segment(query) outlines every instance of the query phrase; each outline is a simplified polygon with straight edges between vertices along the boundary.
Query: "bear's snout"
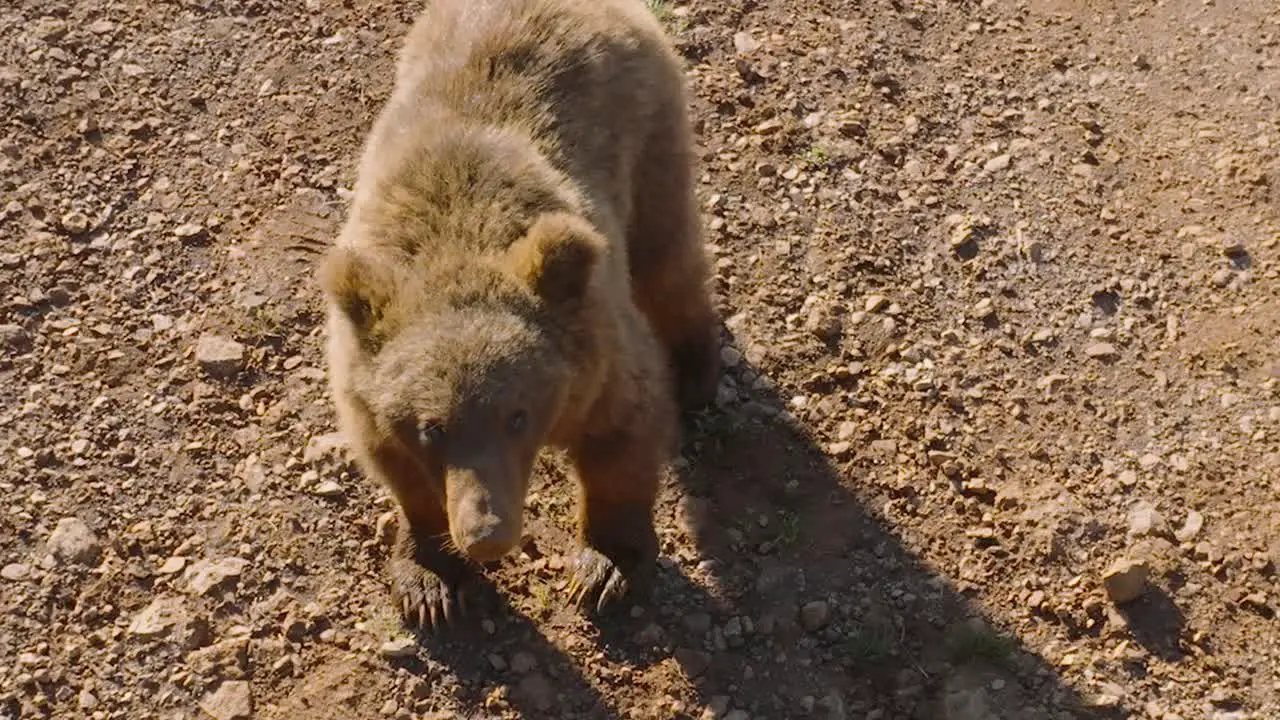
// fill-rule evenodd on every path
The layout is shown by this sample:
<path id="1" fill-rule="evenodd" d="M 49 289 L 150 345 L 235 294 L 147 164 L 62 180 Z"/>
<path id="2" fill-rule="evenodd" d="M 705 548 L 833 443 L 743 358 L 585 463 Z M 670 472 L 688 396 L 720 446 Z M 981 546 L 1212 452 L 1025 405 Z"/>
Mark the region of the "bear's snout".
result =
<path id="1" fill-rule="evenodd" d="M 487 562 L 499 559 L 518 545 L 521 532 L 521 517 L 519 512 L 511 512 L 510 507 L 519 508 L 520 504 L 498 497 L 471 472 L 450 473 L 447 492 L 449 496 L 449 522 L 452 538 L 458 550 L 468 558 L 477 562 Z"/>

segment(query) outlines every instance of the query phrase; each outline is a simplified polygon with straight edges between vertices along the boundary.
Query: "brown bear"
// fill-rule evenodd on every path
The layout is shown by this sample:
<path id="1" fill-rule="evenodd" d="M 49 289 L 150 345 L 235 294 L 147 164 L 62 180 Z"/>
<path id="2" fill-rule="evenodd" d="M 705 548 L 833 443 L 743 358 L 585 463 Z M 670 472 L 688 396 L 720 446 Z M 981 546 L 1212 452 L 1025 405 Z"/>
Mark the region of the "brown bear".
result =
<path id="1" fill-rule="evenodd" d="M 360 164 L 352 208 L 318 274 L 328 309 L 328 362 L 338 419 L 362 469 L 391 488 L 402 514 L 390 568 L 393 594 L 408 623 L 430 629 L 453 617 L 481 564 L 498 559 L 520 544 L 526 487 L 536 455 L 545 445 L 565 449 L 579 479 L 579 547 L 570 561 L 572 601 L 598 610 L 650 590 L 658 548 L 652 517 L 661 472 L 674 447 L 679 408 L 700 408 L 713 398 L 719 377 L 718 322 L 707 287 L 708 273 L 694 191 L 693 149 L 681 61 L 643 0 L 539 0 L 483 2 L 434 0 L 413 25 L 398 61 L 395 90 L 373 126 Z"/>

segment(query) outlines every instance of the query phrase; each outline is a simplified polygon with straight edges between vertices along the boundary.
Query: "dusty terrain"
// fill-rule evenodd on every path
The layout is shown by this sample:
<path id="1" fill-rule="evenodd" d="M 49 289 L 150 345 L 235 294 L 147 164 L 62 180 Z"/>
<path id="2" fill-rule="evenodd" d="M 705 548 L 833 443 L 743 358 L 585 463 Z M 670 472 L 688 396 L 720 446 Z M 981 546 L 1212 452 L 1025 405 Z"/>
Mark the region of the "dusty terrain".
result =
<path id="1" fill-rule="evenodd" d="M 715 410 L 689 424 L 662 503 L 660 591 L 653 604 L 596 626 L 562 605 L 572 500 L 554 456 L 545 462 L 530 507 L 530 539 L 497 577 L 504 605 L 440 642 L 417 644 L 398 631 L 383 572 L 386 494 L 354 472 L 333 435 L 311 265 L 342 217 L 361 140 L 389 87 L 393 55 L 416 3 L 355 0 L 109 0 L 63 4 L 8 0 L 0 19 L 0 718 L 788 718 L 1037 719 L 1091 717 L 1258 719 L 1280 717 L 1280 22 L 1271 0 L 699 1 L 658 7 L 688 61 L 703 162 L 701 188 L 730 368 Z"/>

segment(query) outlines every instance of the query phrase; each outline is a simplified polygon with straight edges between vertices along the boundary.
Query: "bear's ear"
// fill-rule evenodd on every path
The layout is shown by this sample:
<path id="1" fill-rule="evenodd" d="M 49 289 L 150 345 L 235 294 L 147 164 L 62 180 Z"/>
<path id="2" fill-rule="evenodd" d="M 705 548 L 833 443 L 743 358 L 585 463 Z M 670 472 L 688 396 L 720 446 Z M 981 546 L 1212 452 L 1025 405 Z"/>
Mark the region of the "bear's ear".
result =
<path id="1" fill-rule="evenodd" d="M 348 318 L 361 335 L 370 332 L 379 319 L 394 290 L 396 275 L 392 267 L 351 247 L 337 245 L 332 247 L 320 263 L 317 273 L 319 284 L 327 299 L 338 307 Z"/>
<path id="2" fill-rule="evenodd" d="M 608 247 L 604 239 L 588 222 L 574 215 L 556 212 L 542 215 L 535 221 L 526 234 L 511 247 L 509 256 L 512 268 L 517 276 L 548 304 L 575 304 L 585 299 L 596 265 Z"/>

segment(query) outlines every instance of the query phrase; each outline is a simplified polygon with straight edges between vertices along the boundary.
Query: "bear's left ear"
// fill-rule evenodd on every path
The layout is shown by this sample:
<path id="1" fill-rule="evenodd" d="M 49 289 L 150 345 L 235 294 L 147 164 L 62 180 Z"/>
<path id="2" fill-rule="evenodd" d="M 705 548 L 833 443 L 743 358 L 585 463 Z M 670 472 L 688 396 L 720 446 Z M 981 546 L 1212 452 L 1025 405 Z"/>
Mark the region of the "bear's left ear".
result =
<path id="1" fill-rule="evenodd" d="M 584 299 L 597 264 L 607 248 L 605 239 L 585 220 L 572 214 L 555 212 L 540 216 L 521 239 L 512 245 L 508 253 L 510 266 L 516 275 L 532 289 L 535 294 L 551 305 L 576 304 Z"/>

